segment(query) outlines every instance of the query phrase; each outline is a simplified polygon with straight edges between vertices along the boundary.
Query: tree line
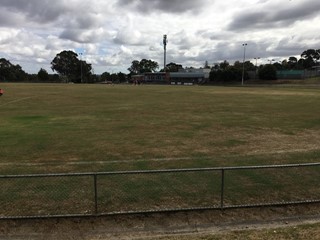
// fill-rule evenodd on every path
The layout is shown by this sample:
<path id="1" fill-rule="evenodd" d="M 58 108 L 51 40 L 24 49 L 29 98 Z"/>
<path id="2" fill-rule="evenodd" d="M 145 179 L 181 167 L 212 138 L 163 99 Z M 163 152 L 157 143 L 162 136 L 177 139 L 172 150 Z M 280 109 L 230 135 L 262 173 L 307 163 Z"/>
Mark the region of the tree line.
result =
<path id="1" fill-rule="evenodd" d="M 145 59 L 132 61 L 131 66 L 128 68 L 129 74 L 120 73 L 113 73 L 105 72 L 100 75 L 93 74 L 92 65 L 81 59 L 77 53 L 65 50 L 57 54 L 51 63 L 51 68 L 54 73 L 50 75 L 45 69 L 41 68 L 37 74 L 29 74 L 24 71 L 20 65 L 15 65 L 5 58 L 0 58 L 0 81 L 13 82 L 60 82 L 87 83 L 106 82 L 119 83 L 127 81 L 133 75 L 142 74 L 146 72 L 156 72 L 159 68 L 159 64 L 154 61 Z M 259 67 L 247 60 L 244 64 L 238 60 L 232 65 L 226 60 L 213 66 L 209 66 L 208 62 L 206 61 L 203 68 L 211 69 L 210 81 L 241 81 L 244 66 L 245 71 L 244 76 L 245 80 L 249 78 L 247 71 L 254 71 L 258 72 L 260 79 L 276 79 L 276 70 L 295 70 L 310 69 L 316 66 L 320 57 L 320 49 L 309 49 L 302 52 L 299 59 L 293 56 L 280 62 L 272 62 L 270 59 L 270 64 L 260 65 Z M 166 65 L 165 69 L 161 69 L 160 72 L 178 72 L 184 66 L 172 62 Z"/>

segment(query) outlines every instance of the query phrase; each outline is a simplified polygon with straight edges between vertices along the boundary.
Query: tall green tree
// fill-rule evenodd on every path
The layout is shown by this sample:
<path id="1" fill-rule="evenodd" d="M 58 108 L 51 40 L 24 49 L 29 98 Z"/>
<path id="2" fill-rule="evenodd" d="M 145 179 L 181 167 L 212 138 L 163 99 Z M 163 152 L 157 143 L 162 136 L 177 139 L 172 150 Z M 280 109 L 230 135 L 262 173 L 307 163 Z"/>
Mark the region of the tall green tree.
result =
<path id="1" fill-rule="evenodd" d="M 111 74 L 108 72 L 103 72 L 101 75 L 101 81 L 104 82 L 111 81 Z"/>
<path id="2" fill-rule="evenodd" d="M 244 66 L 245 71 L 255 71 L 256 69 L 254 64 L 249 61 L 245 61 Z M 235 68 L 239 69 L 243 69 L 243 62 L 237 61 L 235 61 L 234 66 Z"/>
<path id="3" fill-rule="evenodd" d="M 131 75 L 142 74 L 140 73 L 151 72 L 155 72 L 159 67 L 158 63 L 154 61 L 145 59 L 142 59 L 140 62 L 137 60 L 132 61 L 132 63 L 129 69 L 127 70 L 129 71 Z"/>
<path id="4" fill-rule="evenodd" d="M 225 60 L 219 64 L 219 68 L 223 70 L 227 69 L 230 65 L 230 63 L 226 60 Z"/>
<path id="5" fill-rule="evenodd" d="M 116 75 L 118 75 L 118 78 L 120 83 L 125 82 L 126 82 L 127 78 L 126 74 L 125 74 L 121 72 L 120 72 Z"/>
<path id="6" fill-rule="evenodd" d="M 182 65 L 171 62 L 172 63 L 167 64 L 166 67 L 166 71 L 171 72 L 178 72 L 180 68 L 181 69 L 183 68 Z"/>
<path id="7" fill-rule="evenodd" d="M 24 72 L 21 66 L 12 64 L 10 61 L 4 58 L 1 58 L 0 61 L 0 81 L 17 82 L 23 82 L 28 81 L 28 74 Z"/>
<path id="8" fill-rule="evenodd" d="M 135 75 L 140 74 L 140 62 L 138 60 L 134 60 L 131 65 L 129 69 L 128 67 L 128 71 L 131 73 L 129 74 Z"/>
<path id="9" fill-rule="evenodd" d="M 56 57 L 52 60 L 51 65 L 51 69 L 54 71 L 58 72 L 62 77 L 66 79 L 66 82 L 70 82 L 70 81 L 78 83 L 85 82 L 89 82 L 92 74 L 91 71 L 92 69 L 91 64 L 88 64 L 84 61 L 78 59 L 78 54 L 72 51 L 67 51 L 65 50 L 56 55 Z"/>
<path id="10" fill-rule="evenodd" d="M 303 59 L 303 66 L 306 68 L 310 68 L 314 66 L 315 66 L 316 62 L 320 59 L 320 49 L 316 50 L 317 49 L 308 49 L 301 54 L 301 58 Z"/>
<path id="11" fill-rule="evenodd" d="M 222 83 L 229 83 L 240 82 L 242 79 L 242 70 L 236 67 L 232 66 L 228 66 L 226 69 L 212 70 L 210 73 L 210 77 L 209 77 L 211 82 Z M 250 79 L 249 78 L 249 76 L 247 72 L 245 70 L 244 76 L 244 80 Z"/>
<path id="12" fill-rule="evenodd" d="M 276 80 L 277 78 L 277 70 L 275 66 L 271 64 L 267 64 L 265 65 L 261 68 L 259 70 L 258 75 L 259 73 L 259 78 L 262 80 Z"/>
<path id="13" fill-rule="evenodd" d="M 48 73 L 45 69 L 41 68 L 38 73 L 37 76 L 37 77 L 40 82 L 45 82 L 49 81 L 50 78 Z"/>
<path id="14" fill-rule="evenodd" d="M 208 61 L 206 59 L 204 66 L 205 69 L 210 69 L 211 67 L 209 65 Z"/>
<path id="15" fill-rule="evenodd" d="M 296 57 L 293 56 L 289 57 L 289 58 L 287 62 L 289 69 L 296 69 L 298 64 L 298 59 Z"/>

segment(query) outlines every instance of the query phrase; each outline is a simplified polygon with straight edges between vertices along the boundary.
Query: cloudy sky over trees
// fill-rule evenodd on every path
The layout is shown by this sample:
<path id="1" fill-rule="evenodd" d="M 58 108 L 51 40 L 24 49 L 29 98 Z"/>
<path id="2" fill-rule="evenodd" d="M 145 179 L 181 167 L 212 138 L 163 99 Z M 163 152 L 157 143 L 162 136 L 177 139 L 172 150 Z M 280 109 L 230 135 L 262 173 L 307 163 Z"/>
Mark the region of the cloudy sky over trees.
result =
<path id="1" fill-rule="evenodd" d="M 162 69 L 163 57 L 162 36 L 168 34 L 167 62 L 173 62 L 187 66 L 200 67 L 207 61 L 211 64 L 225 60 L 232 62 L 243 58 L 243 43 L 247 43 L 247 56 L 249 60 L 257 57 L 261 58 L 261 63 L 266 63 L 269 58 L 279 60 L 298 55 L 308 48 L 320 49 L 320 33 L 319 29 L 320 15 L 320 0 L 214 0 L 70 0 L 0 0 L 0 56 L 22 66 L 24 70 L 30 73 L 38 72 L 41 67 L 50 70 L 50 63 L 56 54 L 64 50 L 72 50 L 78 53 L 83 53 L 82 58 L 92 65 L 96 73 L 101 73 L 105 71 L 125 72 L 133 60 L 150 59 L 157 61 Z"/>

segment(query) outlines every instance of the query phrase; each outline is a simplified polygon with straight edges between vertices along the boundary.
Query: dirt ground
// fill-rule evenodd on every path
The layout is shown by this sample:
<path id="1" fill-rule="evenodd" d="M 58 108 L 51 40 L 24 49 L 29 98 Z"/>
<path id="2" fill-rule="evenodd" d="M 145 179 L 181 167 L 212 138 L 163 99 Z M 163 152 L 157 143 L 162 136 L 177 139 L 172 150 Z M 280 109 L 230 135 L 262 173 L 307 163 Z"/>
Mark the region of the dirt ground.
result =
<path id="1" fill-rule="evenodd" d="M 259 208 L 205 211 L 170 213 L 143 214 L 133 215 L 111 216 L 91 218 L 64 218 L 42 219 L 16 220 L 0 220 L 0 239 L 11 240 L 29 239 L 36 240 L 44 239 L 48 240 L 59 239 L 81 239 L 85 240 L 124 239 L 162 239 L 171 236 L 191 235 L 198 236 L 201 234 L 218 234 L 238 230 L 254 230 L 294 226 L 302 224 L 316 223 L 320 223 L 320 204 L 311 204 L 307 205 L 281 207 Z"/>

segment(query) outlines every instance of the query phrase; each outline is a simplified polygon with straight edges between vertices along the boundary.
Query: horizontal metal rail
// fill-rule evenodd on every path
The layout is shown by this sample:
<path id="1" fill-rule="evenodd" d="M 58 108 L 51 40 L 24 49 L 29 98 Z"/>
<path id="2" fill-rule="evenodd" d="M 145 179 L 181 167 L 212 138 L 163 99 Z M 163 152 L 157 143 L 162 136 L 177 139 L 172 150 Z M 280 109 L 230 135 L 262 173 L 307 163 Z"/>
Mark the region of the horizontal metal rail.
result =
<path id="1" fill-rule="evenodd" d="M 80 176 L 92 176 L 97 175 L 95 176 L 104 175 L 120 175 L 143 174 L 152 174 L 167 173 L 190 172 L 198 172 L 215 171 L 219 171 L 226 170 L 224 171 L 237 170 L 265 169 L 288 168 L 309 167 L 320 166 L 320 163 L 305 163 L 303 164 L 293 164 L 271 165 L 247 166 L 225 167 L 200 168 L 176 169 L 151 170 L 145 170 L 123 171 L 99 172 L 95 172 L 73 173 L 60 173 L 38 174 L 32 174 L 10 175 L 0 175 L 0 179 L 3 178 L 32 178 L 57 177 Z"/>

